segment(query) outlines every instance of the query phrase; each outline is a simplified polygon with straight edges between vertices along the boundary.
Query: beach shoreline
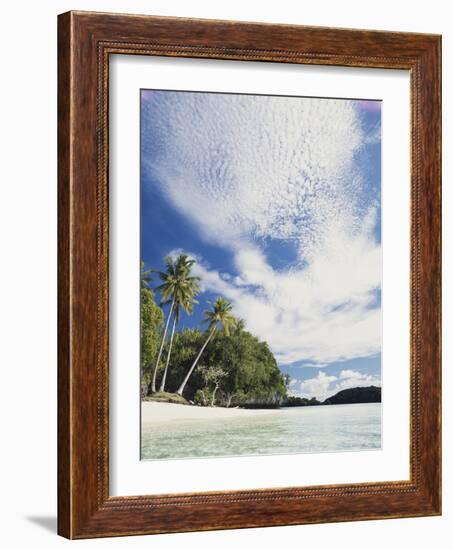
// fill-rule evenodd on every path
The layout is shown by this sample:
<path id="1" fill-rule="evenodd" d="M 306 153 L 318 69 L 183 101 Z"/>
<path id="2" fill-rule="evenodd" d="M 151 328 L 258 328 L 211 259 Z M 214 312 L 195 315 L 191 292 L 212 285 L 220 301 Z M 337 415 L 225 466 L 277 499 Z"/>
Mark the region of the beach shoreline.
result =
<path id="1" fill-rule="evenodd" d="M 141 405 L 142 417 L 142 423 L 147 424 L 175 421 L 206 420 L 216 420 L 260 416 L 278 413 L 280 409 L 248 409 L 215 407 L 204 407 L 200 406 L 150 401 L 142 401 Z"/>

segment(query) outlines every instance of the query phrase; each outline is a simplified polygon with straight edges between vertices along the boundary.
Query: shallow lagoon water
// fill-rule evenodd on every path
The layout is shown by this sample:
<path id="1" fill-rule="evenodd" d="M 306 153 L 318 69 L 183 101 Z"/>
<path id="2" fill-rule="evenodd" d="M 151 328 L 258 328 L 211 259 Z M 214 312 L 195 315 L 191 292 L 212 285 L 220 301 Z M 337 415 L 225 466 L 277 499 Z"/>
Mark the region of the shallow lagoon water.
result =
<path id="1" fill-rule="evenodd" d="M 376 403 L 283 408 L 261 416 L 237 417 L 219 420 L 194 419 L 177 422 L 163 422 L 142 425 L 141 459 L 166 459 L 208 457 L 331 452 L 380 449 L 381 445 L 381 403 Z"/>

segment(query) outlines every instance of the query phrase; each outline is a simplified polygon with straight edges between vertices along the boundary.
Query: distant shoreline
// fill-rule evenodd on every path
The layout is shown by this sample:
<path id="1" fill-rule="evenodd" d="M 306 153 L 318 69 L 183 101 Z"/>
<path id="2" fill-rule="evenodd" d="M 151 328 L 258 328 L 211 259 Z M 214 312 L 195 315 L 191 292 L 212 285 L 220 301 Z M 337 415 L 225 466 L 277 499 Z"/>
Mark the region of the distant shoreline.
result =
<path id="1" fill-rule="evenodd" d="M 193 418 L 230 418 L 234 416 L 253 416 L 257 414 L 269 413 L 283 409 L 355 404 L 381 403 L 381 388 L 376 386 L 358 387 L 342 390 L 321 402 L 314 398 L 303 398 L 295 396 L 288 396 L 286 400 L 279 404 L 270 406 L 266 404 L 254 404 L 250 403 L 232 407 L 215 407 L 195 405 L 177 394 L 159 392 L 155 394 L 155 398 L 150 397 L 142 399 L 142 411 L 155 410 L 156 412 L 161 411 L 155 405 L 171 405 L 173 409 L 166 407 L 161 410 L 173 410 L 176 419 Z M 143 418 L 154 420 L 154 415 L 145 414 Z M 187 413 L 187 409 L 201 411 L 197 413 Z"/>

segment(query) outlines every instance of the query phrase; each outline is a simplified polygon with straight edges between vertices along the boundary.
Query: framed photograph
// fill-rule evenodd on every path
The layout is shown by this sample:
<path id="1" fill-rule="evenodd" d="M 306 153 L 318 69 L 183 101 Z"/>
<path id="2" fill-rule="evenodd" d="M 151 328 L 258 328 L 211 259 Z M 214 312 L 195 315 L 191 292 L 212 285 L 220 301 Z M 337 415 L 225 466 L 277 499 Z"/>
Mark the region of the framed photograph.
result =
<path id="1" fill-rule="evenodd" d="M 58 532 L 67 539 L 437 515 L 441 513 L 441 372 L 440 368 L 441 246 L 441 126 L 440 37 L 435 35 L 79 12 L 59 15 L 58 195 L 59 211 Z"/>

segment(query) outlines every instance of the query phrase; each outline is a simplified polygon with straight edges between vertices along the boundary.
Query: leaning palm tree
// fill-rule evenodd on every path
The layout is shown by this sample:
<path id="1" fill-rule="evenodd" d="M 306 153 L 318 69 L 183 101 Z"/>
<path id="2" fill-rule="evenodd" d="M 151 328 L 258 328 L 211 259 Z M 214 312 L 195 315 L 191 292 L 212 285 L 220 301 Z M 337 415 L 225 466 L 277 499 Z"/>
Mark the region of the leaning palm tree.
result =
<path id="1" fill-rule="evenodd" d="M 167 334 L 169 323 L 174 311 L 175 306 L 178 302 L 179 305 L 186 304 L 184 307 L 190 307 L 186 305 L 194 301 L 195 296 L 199 290 L 198 281 L 201 279 L 190 275 L 191 269 L 196 260 L 190 259 L 187 255 L 181 254 L 175 259 L 170 256 L 166 257 L 166 270 L 163 272 L 156 271 L 162 282 L 156 289 L 161 295 L 163 304 L 170 304 L 170 307 L 162 336 L 159 350 L 153 374 L 151 390 L 154 394 L 156 391 L 156 384 L 157 372 Z M 177 319 L 179 321 L 179 312 Z"/>
<path id="2" fill-rule="evenodd" d="M 232 305 L 224 298 L 218 297 L 212 306 L 212 309 L 204 312 L 205 319 L 204 321 L 207 325 L 208 336 L 179 388 L 176 393 L 181 396 L 189 379 L 197 365 L 206 347 L 217 331 L 219 326 L 221 326 L 224 333 L 229 336 L 231 327 L 235 324 L 235 319 L 232 314 Z"/>

